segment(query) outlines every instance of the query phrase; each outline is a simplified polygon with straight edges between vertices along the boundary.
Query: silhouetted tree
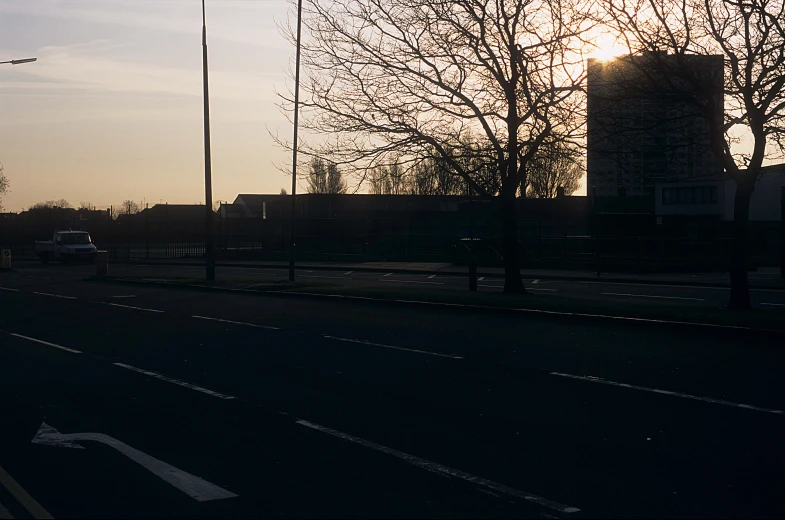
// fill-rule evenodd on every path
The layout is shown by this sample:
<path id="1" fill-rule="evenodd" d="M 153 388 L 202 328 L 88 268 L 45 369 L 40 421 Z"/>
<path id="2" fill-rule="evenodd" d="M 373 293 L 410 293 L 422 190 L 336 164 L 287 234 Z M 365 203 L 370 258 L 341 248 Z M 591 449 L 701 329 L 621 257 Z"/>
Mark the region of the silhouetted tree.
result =
<path id="1" fill-rule="evenodd" d="M 396 195 L 402 195 L 410 192 L 409 183 L 406 172 L 397 157 L 393 157 L 389 164 L 377 165 L 370 170 L 367 175 L 370 186 L 370 192 L 373 194 Z"/>
<path id="2" fill-rule="evenodd" d="M 93 210 L 96 208 L 95 207 L 92 203 L 83 201 L 79 203 L 78 209 L 81 210 Z"/>
<path id="3" fill-rule="evenodd" d="M 709 121 L 712 152 L 718 157 L 724 170 L 735 182 L 733 240 L 730 272 L 731 288 L 729 308 L 750 308 L 748 273 L 748 226 L 751 197 L 764 160 L 785 154 L 785 15 L 785 4 L 779 0 L 604 0 L 614 27 L 630 41 L 630 51 L 646 51 L 651 58 L 650 65 L 671 81 L 689 87 L 692 101 Z M 687 58 L 693 54 L 722 55 L 724 62 L 724 106 L 711 84 L 718 79 L 709 77 L 690 65 Z M 752 141 L 751 150 L 743 150 L 739 137 L 744 133 Z"/>
<path id="4" fill-rule="evenodd" d="M 323 194 L 342 194 L 347 192 L 348 187 L 342 176 L 342 172 L 336 164 L 330 161 L 326 161 L 318 157 L 313 157 L 309 163 L 308 182 L 308 193 Z"/>
<path id="5" fill-rule="evenodd" d="M 390 166 L 396 164 L 405 170 L 429 155 L 440 158 L 448 171 L 481 196 L 498 199 L 503 221 L 505 272 L 505 292 L 524 292 L 519 270 L 516 195 L 525 175 L 527 164 L 549 135 L 572 136 L 581 127 L 583 67 L 581 32 L 589 28 L 587 0 L 458 0 L 437 3 L 430 0 L 304 0 L 302 57 L 307 79 L 302 86 L 301 125 L 304 130 L 327 138 L 297 144 L 308 155 L 329 156 L 340 165 L 351 165 L 362 177 L 390 178 Z M 459 159 L 470 154 L 451 149 L 466 135 L 480 135 L 492 157 L 493 170 L 468 168 Z M 284 96 L 284 111 L 292 108 L 292 96 Z M 297 36 L 290 27 L 285 34 L 293 44 Z M 371 192 L 389 188 L 372 185 Z"/>
<path id="6" fill-rule="evenodd" d="M 10 182 L 8 178 L 4 175 L 3 166 L 0 162 L 0 212 L 4 209 L 2 202 L 2 198 L 10 189 Z"/>
<path id="7" fill-rule="evenodd" d="M 338 166 L 334 162 L 329 162 L 327 166 L 327 192 L 333 194 L 345 194 L 348 189 L 346 182 L 343 178 L 342 173 Z"/>
<path id="8" fill-rule="evenodd" d="M 327 170 L 327 166 L 324 160 L 317 157 L 315 157 L 310 160 L 307 182 L 308 180 L 308 185 L 307 189 L 308 193 L 319 194 L 323 194 L 328 193 Z"/>
<path id="9" fill-rule="evenodd" d="M 282 195 L 286 195 L 288 194 L 286 189 L 285 188 L 281 188 L 279 194 Z"/>
<path id="10" fill-rule="evenodd" d="M 582 149 L 559 142 L 545 142 L 531 162 L 527 165 L 527 175 L 526 196 L 532 198 L 555 198 L 559 187 L 564 188 L 565 195 L 570 195 L 578 190 L 585 170 L 582 163 Z"/>
<path id="11" fill-rule="evenodd" d="M 130 200 L 126 200 L 122 202 L 120 210 L 121 214 L 130 215 L 138 213 L 141 209 L 139 204 L 137 202 Z"/>
<path id="12" fill-rule="evenodd" d="M 32 205 L 29 209 L 35 209 L 64 208 L 72 208 L 71 204 L 65 199 L 59 199 L 57 200 L 50 200 L 43 202 L 39 202 Z"/>

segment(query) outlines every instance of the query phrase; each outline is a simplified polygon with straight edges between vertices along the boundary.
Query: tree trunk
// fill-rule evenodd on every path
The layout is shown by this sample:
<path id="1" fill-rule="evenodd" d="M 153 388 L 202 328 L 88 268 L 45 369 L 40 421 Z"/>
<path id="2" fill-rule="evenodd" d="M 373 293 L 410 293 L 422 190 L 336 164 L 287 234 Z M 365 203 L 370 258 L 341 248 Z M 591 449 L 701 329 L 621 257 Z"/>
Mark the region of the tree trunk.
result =
<path id="1" fill-rule="evenodd" d="M 747 309 L 751 308 L 748 277 L 749 238 L 749 214 L 750 202 L 754 187 L 754 176 L 752 183 L 746 179 L 736 180 L 736 191 L 734 201 L 734 218 L 731 251 L 730 274 L 731 290 L 728 305 L 728 309 Z"/>
<path id="2" fill-rule="evenodd" d="M 501 203 L 503 234 L 503 245 L 505 276 L 504 293 L 513 294 L 524 294 L 526 291 L 521 280 L 518 249 L 517 216 L 515 190 L 511 190 L 503 186 L 501 195 Z"/>

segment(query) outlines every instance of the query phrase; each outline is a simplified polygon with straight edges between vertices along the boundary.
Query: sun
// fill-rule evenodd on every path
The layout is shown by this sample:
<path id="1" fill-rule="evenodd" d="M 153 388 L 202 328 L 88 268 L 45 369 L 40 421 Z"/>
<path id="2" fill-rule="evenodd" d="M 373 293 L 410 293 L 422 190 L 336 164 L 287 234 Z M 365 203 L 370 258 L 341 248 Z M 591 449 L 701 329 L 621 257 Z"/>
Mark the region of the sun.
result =
<path id="1" fill-rule="evenodd" d="M 595 37 L 592 43 L 587 46 L 590 52 L 589 51 L 588 57 L 597 59 L 601 61 L 609 61 L 619 56 L 629 53 L 627 47 L 619 43 L 616 38 L 609 34 L 604 33 Z"/>

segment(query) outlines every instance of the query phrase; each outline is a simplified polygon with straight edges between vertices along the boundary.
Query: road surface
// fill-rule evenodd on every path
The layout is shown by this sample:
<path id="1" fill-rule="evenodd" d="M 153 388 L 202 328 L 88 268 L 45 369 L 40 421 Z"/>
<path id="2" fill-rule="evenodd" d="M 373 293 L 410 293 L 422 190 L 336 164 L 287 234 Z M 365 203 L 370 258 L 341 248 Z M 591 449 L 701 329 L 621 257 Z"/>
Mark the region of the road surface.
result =
<path id="1" fill-rule="evenodd" d="M 560 517 L 782 517 L 785 455 L 785 351 L 782 336 L 718 328 L 555 317 L 515 317 L 437 308 L 416 310 L 392 305 L 188 291 L 87 283 L 54 269 L 32 275 L 27 271 L 0 275 L 0 517 L 202 517 Z"/>

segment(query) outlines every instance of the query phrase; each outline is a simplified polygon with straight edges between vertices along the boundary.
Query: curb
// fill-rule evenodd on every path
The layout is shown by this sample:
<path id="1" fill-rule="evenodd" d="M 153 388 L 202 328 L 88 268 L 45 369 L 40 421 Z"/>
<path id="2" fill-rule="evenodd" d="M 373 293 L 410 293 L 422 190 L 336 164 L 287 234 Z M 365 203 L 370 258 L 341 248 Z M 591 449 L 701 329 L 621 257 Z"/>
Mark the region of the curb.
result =
<path id="1" fill-rule="evenodd" d="M 652 318 L 595 314 L 580 312 L 547 310 L 539 309 L 456 303 L 395 299 L 349 295 L 312 293 L 299 291 L 236 289 L 220 287 L 213 287 L 197 284 L 188 284 L 178 285 L 166 282 L 126 279 L 104 279 L 91 277 L 84 280 L 89 282 L 110 283 L 117 283 L 127 285 L 168 287 L 178 289 L 206 292 L 241 293 L 263 296 L 267 295 L 280 296 L 288 296 L 312 299 L 339 299 L 364 301 L 396 306 L 404 305 L 418 308 L 429 307 L 437 307 L 467 310 L 478 312 L 504 313 L 519 316 L 523 314 L 562 316 L 568 316 L 580 319 L 629 322 L 634 323 L 664 324 L 675 326 L 698 327 L 758 333 L 775 334 L 785 334 L 785 330 L 768 329 L 731 325 Z"/>
<path id="2" fill-rule="evenodd" d="M 730 288 L 728 283 L 674 280 L 654 280 L 613 277 L 544 275 L 522 272 L 521 276 L 547 280 L 555 280 L 585 282 L 603 282 L 624 284 L 667 285 L 690 287 Z M 414 274 L 447 276 L 454 277 L 468 277 L 468 267 L 466 272 L 444 271 L 420 269 L 387 268 L 318 265 L 301 264 L 296 268 L 301 269 L 331 271 L 351 270 L 356 272 L 377 273 Z M 205 262 L 170 262 L 154 261 L 143 261 L 113 262 L 114 264 L 131 265 L 153 265 L 174 267 L 178 266 L 195 267 L 202 267 Z M 277 264 L 252 264 L 244 263 L 234 264 L 216 263 L 216 267 L 250 269 L 286 269 L 287 265 Z M 749 288 L 755 290 L 785 291 L 785 287 L 771 286 L 750 283 Z M 478 271 L 477 276 L 490 277 L 504 277 L 503 273 L 494 273 Z"/>

